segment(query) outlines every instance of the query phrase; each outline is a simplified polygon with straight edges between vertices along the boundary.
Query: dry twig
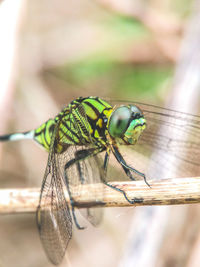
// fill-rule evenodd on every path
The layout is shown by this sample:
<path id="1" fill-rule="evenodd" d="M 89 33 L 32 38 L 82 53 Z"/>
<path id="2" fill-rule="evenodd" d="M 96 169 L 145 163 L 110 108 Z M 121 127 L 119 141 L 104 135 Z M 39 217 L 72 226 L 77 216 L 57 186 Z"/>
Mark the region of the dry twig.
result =
<path id="1" fill-rule="evenodd" d="M 157 181 L 150 181 L 151 188 L 146 185 L 143 181 L 131 182 L 116 182 L 111 184 L 123 189 L 126 192 L 129 199 L 136 199 L 134 206 L 155 205 L 168 205 L 183 204 L 200 203 L 200 177 L 188 178 L 170 179 Z M 40 189 L 36 188 L 31 188 L 27 189 L 0 189 L 0 213 L 4 214 L 20 212 L 35 212 L 38 204 Z M 74 198 L 77 207 L 82 208 L 94 206 L 112 207 L 131 206 L 127 201 L 122 194 L 106 186 L 104 188 L 104 196 L 102 201 L 96 201 L 98 198 L 98 193 L 101 197 L 102 184 L 100 187 L 97 183 L 91 191 L 91 187 L 85 186 L 78 196 Z M 66 192 L 66 198 L 68 202 L 70 201 Z"/>

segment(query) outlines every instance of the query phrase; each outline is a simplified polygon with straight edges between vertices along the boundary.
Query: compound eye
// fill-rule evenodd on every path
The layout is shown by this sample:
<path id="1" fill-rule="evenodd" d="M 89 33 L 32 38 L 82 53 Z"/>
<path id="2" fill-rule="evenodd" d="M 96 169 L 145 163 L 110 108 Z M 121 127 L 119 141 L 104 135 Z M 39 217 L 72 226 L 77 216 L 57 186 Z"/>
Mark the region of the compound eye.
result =
<path id="1" fill-rule="evenodd" d="M 121 137 L 125 132 L 128 127 L 131 115 L 131 112 L 129 108 L 124 106 L 123 106 L 116 109 L 111 116 L 109 124 L 108 129 L 109 132 L 112 137 Z"/>
<path id="2" fill-rule="evenodd" d="M 142 117 L 143 115 L 141 110 L 137 107 L 133 105 L 130 105 L 130 111 L 131 109 L 133 119 L 137 119 Z"/>

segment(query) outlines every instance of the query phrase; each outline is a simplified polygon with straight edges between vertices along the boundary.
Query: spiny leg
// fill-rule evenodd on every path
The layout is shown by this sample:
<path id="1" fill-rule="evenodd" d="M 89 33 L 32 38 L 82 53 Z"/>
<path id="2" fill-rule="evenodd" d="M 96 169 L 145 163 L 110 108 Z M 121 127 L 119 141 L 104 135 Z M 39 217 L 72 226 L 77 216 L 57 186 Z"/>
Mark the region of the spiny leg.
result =
<path id="1" fill-rule="evenodd" d="M 113 146 L 112 149 L 113 147 L 113 153 L 119 163 L 120 163 L 123 168 L 125 172 L 130 178 L 130 179 L 135 181 L 135 180 L 132 176 L 132 175 L 130 176 L 126 173 L 128 172 L 129 174 L 131 170 L 132 171 L 143 178 L 146 184 L 150 187 L 150 184 L 147 182 L 145 174 L 135 169 L 130 166 L 128 166 L 120 153 L 117 147 Z"/>
<path id="2" fill-rule="evenodd" d="M 74 202 L 69 186 L 69 184 L 67 176 L 67 169 L 72 165 L 75 163 L 75 159 L 71 160 L 70 163 L 72 164 L 68 164 L 69 162 L 66 164 L 64 170 L 64 176 L 67 189 L 69 196 L 71 207 L 72 209 L 72 213 L 73 219 L 77 228 L 81 230 L 82 229 L 84 229 L 84 227 L 80 226 L 76 218 L 74 206 Z"/>
<path id="3" fill-rule="evenodd" d="M 81 167 L 79 160 L 76 164 L 79 175 L 79 177 L 81 184 L 84 184 L 84 179 L 81 168 Z"/>
<path id="4" fill-rule="evenodd" d="M 132 175 L 129 169 L 124 166 L 123 164 L 127 165 L 126 164 L 126 163 L 119 151 L 116 147 L 114 147 L 114 151 L 113 152 L 117 160 L 121 165 L 123 169 L 126 174 L 131 180 L 135 181 L 135 179 Z"/>
<path id="5" fill-rule="evenodd" d="M 109 162 L 110 150 L 107 150 L 105 156 L 104 161 L 104 165 L 103 165 L 105 176 L 107 172 L 108 162 Z"/>
<path id="6" fill-rule="evenodd" d="M 136 199 L 131 200 L 128 198 L 124 190 L 121 189 L 116 187 L 116 186 L 110 184 L 105 180 L 107 169 L 110 153 L 110 150 L 109 150 L 105 152 L 107 153 L 106 154 L 104 160 L 104 178 L 101 178 L 103 183 L 107 186 L 108 186 L 113 189 L 123 194 L 125 199 L 131 204 L 134 204 L 140 202 L 140 200 L 135 198 Z M 127 172 L 130 173 L 130 171 L 125 169 L 126 168 L 123 168 L 128 176 Z"/>
<path id="7" fill-rule="evenodd" d="M 83 150 L 77 151 L 75 154 L 75 158 L 72 159 L 65 164 L 64 171 L 64 175 L 67 188 L 70 200 L 70 202 L 72 209 L 72 214 L 75 224 L 78 229 L 85 229 L 85 227 L 81 227 L 78 222 L 75 214 L 74 203 L 74 202 L 69 186 L 69 182 L 67 176 L 67 169 L 71 167 L 74 163 L 75 164 L 78 166 L 78 171 L 80 176 L 82 176 L 81 170 L 80 166 L 79 161 L 83 160 L 90 156 L 96 155 L 98 152 L 93 149 L 87 149 L 89 150 L 84 149 Z M 83 177 L 80 177 L 80 181 L 82 181 Z"/>

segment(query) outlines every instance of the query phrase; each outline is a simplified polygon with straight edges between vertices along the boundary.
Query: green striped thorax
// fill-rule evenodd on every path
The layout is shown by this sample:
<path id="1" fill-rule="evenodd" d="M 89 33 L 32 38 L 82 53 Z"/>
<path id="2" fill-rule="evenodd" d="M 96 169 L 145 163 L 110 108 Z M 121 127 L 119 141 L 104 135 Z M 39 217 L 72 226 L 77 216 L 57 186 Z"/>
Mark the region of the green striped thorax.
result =
<path id="1" fill-rule="evenodd" d="M 123 141 L 127 144 L 132 144 L 132 145 L 136 143 L 142 132 L 146 127 L 146 121 L 141 110 L 137 107 L 133 105 L 128 105 L 126 106 L 122 106 L 115 109 L 112 113 L 108 122 L 108 131 L 111 136 L 116 139 L 117 142 L 120 143 Z"/>
<path id="2" fill-rule="evenodd" d="M 107 102 L 98 97 L 91 97 L 83 98 L 81 97 L 74 100 L 53 119 L 50 119 L 35 130 L 34 131 L 34 139 L 48 151 L 50 147 L 52 134 L 57 123 L 59 123 L 57 138 L 58 143 L 57 152 L 62 152 L 70 145 L 82 145 L 90 143 L 94 143 L 99 147 L 106 147 L 113 142 L 120 144 L 135 144 L 143 130 L 145 129 L 146 125 L 146 120 L 145 120 L 141 110 L 137 107 L 133 105 L 122 106 L 114 108 Z"/>

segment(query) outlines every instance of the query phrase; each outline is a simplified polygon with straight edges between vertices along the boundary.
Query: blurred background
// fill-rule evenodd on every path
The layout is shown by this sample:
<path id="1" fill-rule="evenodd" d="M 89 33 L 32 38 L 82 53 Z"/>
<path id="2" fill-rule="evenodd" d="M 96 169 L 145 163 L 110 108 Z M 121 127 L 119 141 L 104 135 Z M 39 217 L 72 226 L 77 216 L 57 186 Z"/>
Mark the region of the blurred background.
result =
<path id="1" fill-rule="evenodd" d="M 98 0 L 94 1 L 82 0 L 52 0 L 44 1 L 6 0 L 0 2 L 0 134 L 34 129 L 49 118 L 54 116 L 69 102 L 79 96 L 100 96 L 155 104 L 160 106 L 169 105 L 176 109 L 196 113 L 199 99 L 199 80 L 200 74 L 199 45 L 200 27 L 197 19 L 200 7 L 200 1 L 174 0 L 151 0 L 147 1 L 131 0 Z M 104 221 L 99 228 L 92 227 L 85 220 L 86 230 L 80 231 L 74 227 L 73 237 L 61 266 L 85 267 L 143 266 L 177 266 L 199 266 L 200 229 L 199 224 L 200 214 L 197 205 L 186 206 L 149 208 L 105 208 Z M 0 215 L 0 267 L 52 266 L 48 261 L 41 245 L 35 221 L 35 214 Z M 0 188 L 40 187 L 47 160 L 47 153 L 30 141 L 20 141 L 15 143 L 6 143 L 0 146 Z"/>

